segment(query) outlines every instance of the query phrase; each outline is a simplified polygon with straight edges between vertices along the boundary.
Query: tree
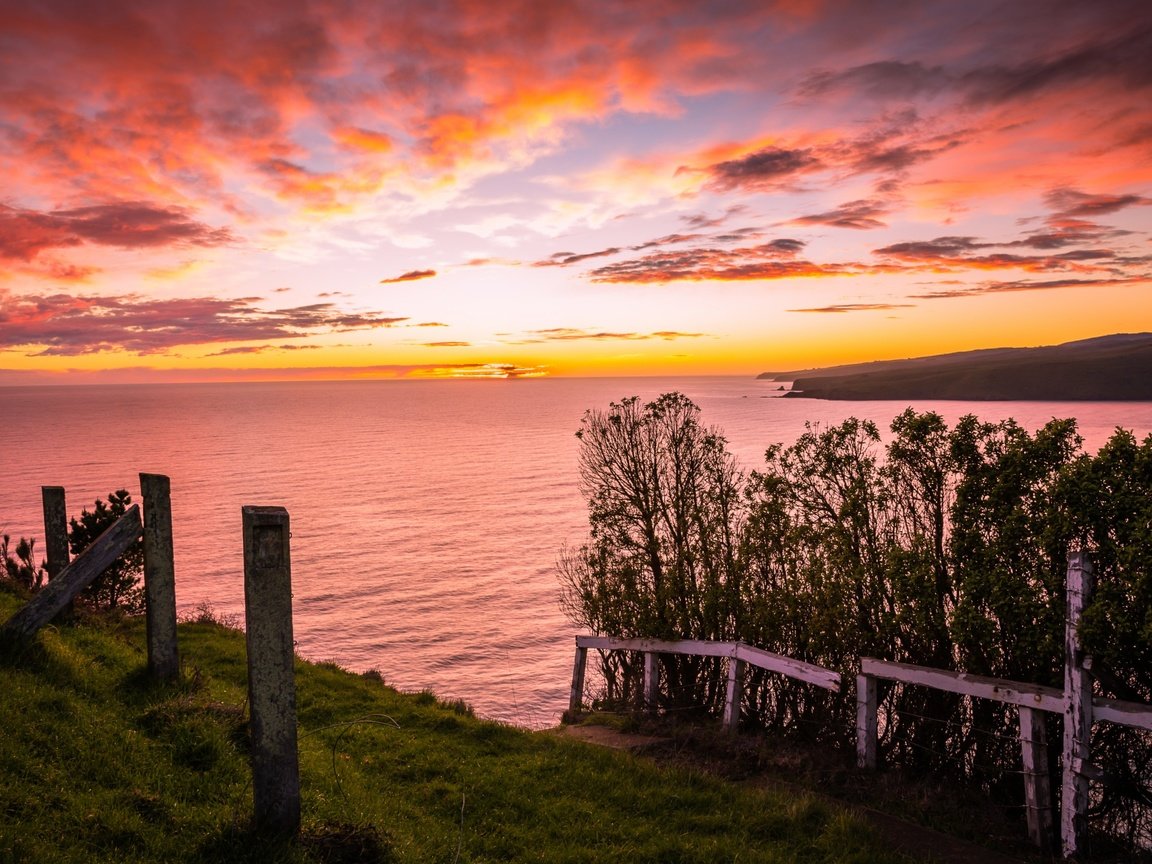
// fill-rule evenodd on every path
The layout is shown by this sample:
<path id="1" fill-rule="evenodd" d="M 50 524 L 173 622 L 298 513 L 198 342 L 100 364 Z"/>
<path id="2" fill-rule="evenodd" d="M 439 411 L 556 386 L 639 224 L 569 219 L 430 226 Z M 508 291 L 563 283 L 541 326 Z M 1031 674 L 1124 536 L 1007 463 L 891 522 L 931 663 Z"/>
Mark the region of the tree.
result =
<path id="1" fill-rule="evenodd" d="M 47 577 L 46 562 L 42 561 L 38 566 L 35 562 L 35 540 L 21 537 L 17 544 L 14 555 L 10 550 L 10 536 L 5 534 L 0 540 L 0 557 L 5 575 L 28 591 L 36 591 L 41 587 Z"/>
<path id="2" fill-rule="evenodd" d="M 131 614 L 144 611 L 144 594 L 140 582 L 143 571 L 143 542 L 139 539 L 122 556 L 95 579 L 81 594 L 79 599 L 81 603 L 100 610 L 119 609 Z M 92 512 L 85 508 L 79 518 L 70 519 L 69 544 L 73 557 L 81 553 L 124 514 L 131 503 L 131 495 L 125 490 L 118 490 L 108 495 L 107 501 L 96 499 Z"/>
<path id="3" fill-rule="evenodd" d="M 579 432 L 581 490 L 589 504 L 589 543 L 563 553 L 559 565 L 564 607 L 575 624 L 612 635 L 672 639 L 732 639 L 740 612 L 737 549 L 743 509 L 741 475 L 721 433 L 701 425 L 699 408 L 682 393 L 668 393 L 647 404 L 635 396 L 610 404 L 609 409 L 586 411 Z M 703 675 L 700 658 L 664 658 L 663 667 L 669 691 L 686 702 L 720 704 L 716 684 Z M 633 694 L 634 669 L 626 658 L 612 657 L 604 666 L 610 689 L 625 698 Z"/>

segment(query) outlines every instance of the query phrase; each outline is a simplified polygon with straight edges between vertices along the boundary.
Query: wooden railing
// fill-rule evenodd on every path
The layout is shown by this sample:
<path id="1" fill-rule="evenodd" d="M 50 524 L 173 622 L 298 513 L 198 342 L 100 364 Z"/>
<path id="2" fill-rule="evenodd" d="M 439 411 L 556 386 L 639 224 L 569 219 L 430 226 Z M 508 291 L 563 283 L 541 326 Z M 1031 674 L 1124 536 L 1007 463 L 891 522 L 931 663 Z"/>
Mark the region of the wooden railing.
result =
<path id="1" fill-rule="evenodd" d="M 1083 848 L 1090 782 L 1101 774 L 1090 760 L 1091 724 L 1103 721 L 1152 731 L 1152 705 L 1092 696 L 1092 659 L 1085 655 L 1078 636 L 1079 619 L 1092 590 L 1092 569 L 1082 553 L 1070 553 L 1067 574 L 1066 664 L 1065 689 L 865 657 L 861 659 L 857 681 L 857 760 L 860 768 L 876 768 L 878 760 L 878 679 L 928 687 L 961 695 L 998 701 L 1018 707 L 1028 830 L 1031 842 L 1048 852 L 1055 834 L 1048 766 L 1048 741 L 1045 713 L 1063 714 L 1060 838 L 1060 852 L 1071 858 Z M 749 664 L 836 692 L 841 688 L 840 675 L 831 670 L 739 642 L 671 641 L 603 636 L 576 636 L 576 652 L 569 707 L 576 714 L 582 705 L 587 649 L 644 653 L 644 702 L 655 706 L 659 654 L 680 654 L 728 658 L 728 682 L 723 723 L 732 732 L 738 725 L 744 666 Z"/>
<path id="2" fill-rule="evenodd" d="M 644 700 L 647 705 L 655 705 L 658 682 L 658 659 L 660 654 L 674 654 L 729 658 L 727 689 L 723 721 L 726 728 L 734 732 L 738 724 L 744 666 L 751 665 L 836 692 L 841 688 L 841 676 L 833 670 L 774 653 L 740 642 L 724 642 L 693 640 L 668 640 L 635 639 L 585 635 L 576 637 L 576 651 L 569 708 L 574 714 L 581 709 L 588 648 L 604 651 L 631 651 L 644 653 Z"/>
<path id="3" fill-rule="evenodd" d="M 877 678 L 1015 705 L 1018 709 L 1028 831 L 1032 842 L 1046 852 L 1051 844 L 1054 825 L 1048 769 L 1048 741 L 1045 712 L 1064 715 L 1060 833 L 1061 851 L 1067 858 L 1076 855 L 1083 846 L 1090 780 L 1099 778 L 1100 771 L 1090 763 L 1091 727 L 1095 721 L 1105 721 L 1152 731 L 1152 706 L 1092 696 L 1091 660 L 1082 649 L 1078 633 L 1079 618 L 1092 589 L 1092 569 L 1081 553 L 1071 553 L 1067 573 L 1068 613 L 1066 621 L 1065 689 L 862 657 L 857 683 L 857 758 L 860 768 L 877 767 Z"/>

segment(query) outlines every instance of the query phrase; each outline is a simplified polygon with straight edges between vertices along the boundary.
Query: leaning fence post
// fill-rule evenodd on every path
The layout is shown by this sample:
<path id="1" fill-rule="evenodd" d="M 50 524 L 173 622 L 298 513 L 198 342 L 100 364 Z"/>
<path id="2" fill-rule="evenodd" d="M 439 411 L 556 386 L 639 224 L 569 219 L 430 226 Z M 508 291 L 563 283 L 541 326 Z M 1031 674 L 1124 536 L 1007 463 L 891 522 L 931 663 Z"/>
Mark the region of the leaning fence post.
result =
<path id="1" fill-rule="evenodd" d="M 1030 841 L 1046 855 L 1050 849 L 1053 827 L 1051 792 L 1048 765 L 1047 728 L 1045 712 L 1022 706 L 1018 709 L 1025 789 L 1027 826 Z"/>
<path id="2" fill-rule="evenodd" d="M 574 716 L 581 710 L 584 686 L 587 654 L 587 649 L 577 643 L 574 662 L 573 674 L 570 697 L 569 710 Z"/>
<path id="3" fill-rule="evenodd" d="M 245 612 L 253 776 L 254 822 L 258 829 L 295 835 L 300 825 L 300 799 L 294 671 L 289 518 L 284 507 L 242 507 L 244 563 Z"/>
<path id="4" fill-rule="evenodd" d="M 877 768 L 878 734 L 878 718 L 877 679 L 871 675 L 860 674 L 856 676 L 857 692 L 857 763 L 860 768 L 873 769 Z"/>
<path id="5" fill-rule="evenodd" d="M 146 623 L 149 672 L 154 679 L 164 681 L 175 679 L 179 672 L 173 541 L 169 478 L 163 475 L 140 473 L 140 480 L 143 502 L 144 574 L 146 609 Z"/>
<path id="6" fill-rule="evenodd" d="M 738 729 L 742 696 L 742 682 L 745 665 L 743 661 L 734 656 L 729 659 L 727 690 L 723 720 L 724 727 L 730 733 L 735 733 Z"/>
<path id="7" fill-rule="evenodd" d="M 1067 582 L 1067 611 L 1065 647 L 1066 652 L 1064 694 L 1063 768 L 1061 802 L 1061 830 L 1062 852 L 1065 857 L 1073 857 L 1082 850 L 1086 836 L 1086 817 L 1089 800 L 1089 766 L 1092 719 L 1092 684 L 1084 662 L 1085 658 L 1078 632 L 1081 614 L 1092 591 L 1092 567 L 1083 552 L 1071 552 L 1068 557 Z"/>

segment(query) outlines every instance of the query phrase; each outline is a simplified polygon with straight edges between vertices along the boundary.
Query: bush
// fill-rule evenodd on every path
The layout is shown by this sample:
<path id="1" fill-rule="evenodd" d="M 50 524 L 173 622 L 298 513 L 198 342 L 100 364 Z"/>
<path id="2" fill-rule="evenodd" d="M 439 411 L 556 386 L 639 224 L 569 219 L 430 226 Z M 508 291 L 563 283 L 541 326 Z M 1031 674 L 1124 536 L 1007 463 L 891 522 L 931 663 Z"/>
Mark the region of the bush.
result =
<path id="1" fill-rule="evenodd" d="M 13 553 L 10 549 L 10 536 L 6 534 L 0 538 L 0 560 L 3 564 L 4 575 L 25 590 L 34 591 L 41 587 L 47 576 L 46 561 L 42 561 L 38 566 L 35 562 L 35 539 L 20 538 Z"/>
<path id="2" fill-rule="evenodd" d="M 907 410 L 893 420 L 886 447 L 875 424 L 853 418 L 827 428 L 809 426 L 793 445 L 769 447 L 763 468 L 745 478 L 736 470 L 718 431 L 703 429 L 696 406 L 677 393 L 644 405 L 634 398 L 586 414 L 579 434 L 581 483 L 589 508 L 590 541 L 560 558 L 561 599 L 572 621 L 597 633 L 626 637 L 738 640 L 837 670 L 851 682 L 862 655 L 1063 688 L 1066 554 L 1076 546 L 1091 553 L 1099 584 L 1081 631 L 1095 663 L 1097 695 L 1152 702 L 1152 436 L 1138 446 L 1131 433 L 1120 431 L 1093 457 L 1083 453 L 1073 420 L 1053 420 L 1032 434 L 1011 420 L 987 424 L 967 415 L 950 428 L 938 414 Z M 919 687 L 883 686 L 881 750 L 889 762 L 974 784 L 988 793 L 1020 798 L 1016 709 Z M 754 669 L 746 681 L 743 715 L 747 723 L 849 749 L 855 739 L 855 701 L 850 691 L 836 694 Z M 1147 733 L 1098 723 L 1092 752 L 1108 775 L 1097 808 L 1114 834 L 1137 836 L 1152 820 L 1152 750 Z M 663 687 L 675 687 L 714 714 L 720 711 L 722 676 L 702 659 L 662 660 Z M 601 659 L 607 702 L 636 697 L 640 660 L 615 651 Z M 1051 738 L 1059 740 L 1059 718 L 1053 716 Z"/>
<path id="3" fill-rule="evenodd" d="M 120 610 L 132 615 L 144 610 L 144 592 L 140 583 L 143 572 L 143 542 L 139 539 L 118 559 L 105 570 L 78 597 L 80 604 L 96 610 Z M 131 503 L 131 496 L 125 489 L 108 494 L 107 501 L 96 499 L 92 512 L 85 508 L 79 518 L 70 519 L 69 544 L 73 557 L 80 554 L 123 515 Z"/>

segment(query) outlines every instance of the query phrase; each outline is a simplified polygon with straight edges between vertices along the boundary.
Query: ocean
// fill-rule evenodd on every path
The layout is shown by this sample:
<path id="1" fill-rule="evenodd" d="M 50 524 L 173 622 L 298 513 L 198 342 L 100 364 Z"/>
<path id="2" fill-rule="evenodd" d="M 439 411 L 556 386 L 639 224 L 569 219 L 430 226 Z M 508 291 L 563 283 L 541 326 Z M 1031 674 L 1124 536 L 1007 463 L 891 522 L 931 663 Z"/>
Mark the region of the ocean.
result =
<path id="1" fill-rule="evenodd" d="M 771 443 L 792 443 L 810 422 L 828 425 L 852 416 L 875 420 L 882 430 L 905 407 L 938 411 L 950 422 L 969 412 L 989 421 L 1012 417 L 1031 430 L 1056 417 L 1076 417 L 1087 448 L 1096 449 L 1120 426 L 1143 436 L 1152 432 L 1152 403 L 943 402 L 832 402 L 778 398 L 778 383 L 731 377 L 133 385 L 2 388 L 0 533 L 43 539 L 40 486 L 64 485 L 70 516 L 116 489 L 125 488 L 139 501 L 139 472 L 166 474 L 171 478 L 178 607 L 185 616 L 207 603 L 221 616 L 243 617 L 242 505 L 280 505 L 288 509 L 291 522 L 295 637 L 302 657 L 335 662 L 353 671 L 377 670 L 393 686 L 467 700 L 484 716 L 532 728 L 553 726 L 566 706 L 576 630 L 559 608 L 555 562 L 562 547 L 581 543 L 586 533 L 585 506 L 578 487 L 576 430 L 585 411 L 634 394 L 647 399 L 669 391 L 682 391 L 701 407 L 705 423 L 719 427 L 745 469 L 757 468 Z"/>

